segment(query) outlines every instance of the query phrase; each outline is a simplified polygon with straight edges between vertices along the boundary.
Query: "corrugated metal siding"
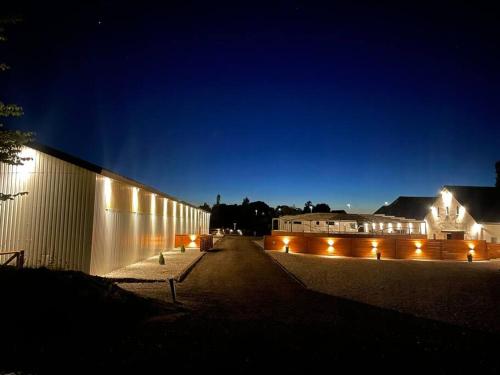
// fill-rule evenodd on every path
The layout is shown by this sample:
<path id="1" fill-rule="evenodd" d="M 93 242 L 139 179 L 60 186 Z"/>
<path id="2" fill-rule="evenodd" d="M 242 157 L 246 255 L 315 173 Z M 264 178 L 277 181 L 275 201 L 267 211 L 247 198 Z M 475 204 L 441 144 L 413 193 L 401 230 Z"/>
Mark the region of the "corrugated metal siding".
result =
<path id="1" fill-rule="evenodd" d="M 58 268 L 72 269 L 90 272 L 90 256 L 95 189 L 95 173 L 30 148 L 25 148 L 22 153 L 34 159 L 21 166 L 11 166 L 0 163 L 0 192 L 12 193 L 28 190 L 29 194 L 0 204 L 0 251 L 26 250 L 26 265 L 30 267 L 47 266 Z"/>
<path id="2" fill-rule="evenodd" d="M 103 176 L 97 176 L 95 193 L 94 226 L 92 244 L 91 273 L 101 275 L 157 254 L 162 250 L 172 249 L 174 246 L 175 234 L 194 227 L 194 211 L 199 211 L 188 206 L 160 196 L 143 189 L 137 191 L 137 200 L 134 196 L 134 189 L 132 185 Z M 135 198 L 139 204 L 134 208 L 133 202 Z"/>

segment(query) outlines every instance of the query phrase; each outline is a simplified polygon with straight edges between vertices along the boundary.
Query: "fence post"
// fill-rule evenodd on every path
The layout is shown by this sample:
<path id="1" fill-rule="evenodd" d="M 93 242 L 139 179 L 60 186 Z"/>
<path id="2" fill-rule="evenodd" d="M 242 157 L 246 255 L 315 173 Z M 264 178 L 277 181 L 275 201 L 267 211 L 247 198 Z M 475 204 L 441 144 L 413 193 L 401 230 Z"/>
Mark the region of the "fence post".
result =
<path id="1" fill-rule="evenodd" d="M 24 266 L 24 250 L 21 250 L 19 253 L 17 261 L 17 267 L 19 268 L 23 268 Z"/>
<path id="2" fill-rule="evenodd" d="M 170 287 L 173 303 L 177 302 L 176 301 L 176 296 L 175 283 L 174 285 L 175 280 L 173 278 L 169 278 L 168 280 Z"/>

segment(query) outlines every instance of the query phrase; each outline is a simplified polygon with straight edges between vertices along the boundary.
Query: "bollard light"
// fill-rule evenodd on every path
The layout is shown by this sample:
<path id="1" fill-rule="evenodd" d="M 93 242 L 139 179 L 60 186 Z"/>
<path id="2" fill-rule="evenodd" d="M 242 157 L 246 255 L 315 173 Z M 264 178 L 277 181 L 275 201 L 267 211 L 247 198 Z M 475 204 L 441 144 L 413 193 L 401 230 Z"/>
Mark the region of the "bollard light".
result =
<path id="1" fill-rule="evenodd" d="M 285 252 L 288 253 L 289 251 L 289 239 L 287 238 L 286 237 L 283 241 L 285 245 Z"/>

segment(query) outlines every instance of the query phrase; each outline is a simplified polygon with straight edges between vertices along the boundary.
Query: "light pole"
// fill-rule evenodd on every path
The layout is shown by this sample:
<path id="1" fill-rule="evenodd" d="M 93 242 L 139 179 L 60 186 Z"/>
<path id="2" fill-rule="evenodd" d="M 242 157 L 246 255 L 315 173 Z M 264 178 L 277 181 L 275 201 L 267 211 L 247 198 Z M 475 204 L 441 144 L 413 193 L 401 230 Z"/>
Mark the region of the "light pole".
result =
<path id="1" fill-rule="evenodd" d="M 350 211 L 351 208 L 351 205 L 352 204 L 348 203 L 346 205 Z"/>

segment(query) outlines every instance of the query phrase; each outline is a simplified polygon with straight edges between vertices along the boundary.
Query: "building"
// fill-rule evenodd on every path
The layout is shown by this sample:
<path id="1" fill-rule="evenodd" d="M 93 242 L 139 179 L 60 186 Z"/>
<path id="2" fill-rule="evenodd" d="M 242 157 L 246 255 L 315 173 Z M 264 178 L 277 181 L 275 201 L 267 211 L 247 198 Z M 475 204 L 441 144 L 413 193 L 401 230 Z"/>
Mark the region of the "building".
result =
<path id="1" fill-rule="evenodd" d="M 354 214 L 342 212 L 332 212 L 328 213 L 314 213 L 295 215 L 286 215 L 273 219 L 273 231 L 292 232 L 338 234 L 343 233 L 347 234 L 360 235 L 426 235 L 427 233 L 425 221 L 423 219 L 399 217 L 394 215 L 372 214 Z"/>
<path id="2" fill-rule="evenodd" d="M 377 210 L 375 214 L 400 215 L 422 219 L 426 222 L 428 239 L 448 239 L 485 240 L 489 242 L 496 243 L 500 237 L 500 188 L 494 187 L 454 186 L 447 185 L 443 187 L 437 197 L 400 197 L 388 206 L 384 206 Z"/>
<path id="3" fill-rule="evenodd" d="M 30 193 L 0 204 L 0 252 L 25 250 L 26 265 L 30 267 L 44 266 L 65 269 L 79 270 L 87 273 L 101 275 L 156 254 L 161 250 L 173 248 L 176 234 L 208 234 L 210 214 L 191 205 L 143 184 L 49 147 L 34 144 L 23 149 L 22 155 L 33 158 L 22 166 L 0 165 L 0 191 L 7 193 L 26 191 Z"/>

